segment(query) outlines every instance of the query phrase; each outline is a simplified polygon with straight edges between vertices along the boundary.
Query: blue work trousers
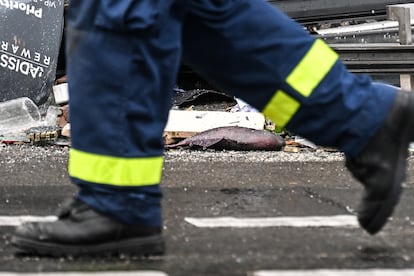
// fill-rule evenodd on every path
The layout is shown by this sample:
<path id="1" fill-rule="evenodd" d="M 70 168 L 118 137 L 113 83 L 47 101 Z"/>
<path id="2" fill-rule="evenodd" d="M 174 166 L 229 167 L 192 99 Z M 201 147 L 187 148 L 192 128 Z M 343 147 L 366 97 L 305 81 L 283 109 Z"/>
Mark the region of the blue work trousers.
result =
<path id="1" fill-rule="evenodd" d="M 308 34 L 304 28 L 265 1 L 258 0 L 71 0 L 68 17 L 67 70 L 69 85 L 72 147 L 82 152 L 118 158 L 140 158 L 163 156 L 163 132 L 171 105 L 171 99 L 179 65 L 182 60 L 217 87 L 244 100 L 259 110 L 266 110 L 280 118 L 287 129 L 320 145 L 340 148 L 349 157 L 353 157 L 359 153 L 378 129 L 391 107 L 396 91 L 393 87 L 373 83 L 368 76 L 357 76 L 349 73 L 341 62 L 331 57 L 330 67 L 324 67 L 324 54 L 308 54 L 315 43 L 316 38 Z M 161 191 L 159 185 L 147 185 L 120 187 L 111 183 L 99 184 L 72 176 L 73 181 L 80 186 L 78 197 L 95 209 L 125 223 L 152 225 L 161 225 Z M 318 81 L 308 80 L 314 87 L 308 91 L 305 85 L 296 83 L 301 81 L 294 68 L 307 68 L 309 75 L 315 74 Z M 320 70 L 326 71 L 322 78 L 317 76 Z"/>

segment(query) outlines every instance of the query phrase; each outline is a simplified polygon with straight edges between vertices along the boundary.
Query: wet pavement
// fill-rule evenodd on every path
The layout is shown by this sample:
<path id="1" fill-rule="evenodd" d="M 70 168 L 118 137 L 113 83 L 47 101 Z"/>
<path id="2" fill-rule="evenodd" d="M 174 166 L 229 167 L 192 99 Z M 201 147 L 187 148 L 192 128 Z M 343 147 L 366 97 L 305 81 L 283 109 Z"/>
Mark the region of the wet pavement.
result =
<path id="1" fill-rule="evenodd" d="M 102 272 L 129 271 L 136 275 L 140 275 L 138 271 L 156 271 L 171 275 L 252 275 L 259 270 L 358 269 L 378 268 L 399 269 L 414 267 L 414 213 L 413 209 L 414 161 L 409 162 L 409 176 L 401 202 L 394 215 L 383 231 L 373 237 L 354 227 L 297 227 L 199 228 L 187 222 L 185 218 L 219 217 L 228 216 L 240 218 L 255 217 L 297 217 L 351 215 L 360 199 L 361 186 L 353 180 L 340 161 L 328 162 L 231 162 L 210 160 L 206 162 L 192 161 L 190 157 L 187 162 L 166 160 L 162 185 L 164 193 L 164 232 L 168 250 L 165 256 L 148 259 L 126 258 L 93 258 L 71 259 L 41 258 L 17 255 L 7 241 L 14 228 L 0 225 L 0 273 L 5 272 Z M 66 174 L 66 154 L 41 156 L 19 156 L 13 160 L 13 154 L 0 152 L 0 216 L 21 216 L 25 215 L 42 216 L 54 215 L 57 205 L 75 191 Z"/>

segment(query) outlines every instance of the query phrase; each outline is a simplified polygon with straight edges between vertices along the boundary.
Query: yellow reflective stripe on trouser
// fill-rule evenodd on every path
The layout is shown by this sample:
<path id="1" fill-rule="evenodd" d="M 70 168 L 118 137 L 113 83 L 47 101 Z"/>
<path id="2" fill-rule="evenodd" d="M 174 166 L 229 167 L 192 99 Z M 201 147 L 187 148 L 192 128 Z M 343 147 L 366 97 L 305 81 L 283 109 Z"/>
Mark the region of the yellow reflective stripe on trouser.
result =
<path id="1" fill-rule="evenodd" d="M 290 120 L 299 108 L 300 106 L 299 102 L 294 99 L 283 91 L 278 91 L 271 100 L 263 111 L 264 115 L 271 119 L 276 126 L 280 127 L 284 127 Z"/>
<path id="2" fill-rule="evenodd" d="M 118 186 L 146 186 L 159 184 L 161 180 L 163 161 L 163 157 L 125 158 L 124 158 L 94 154 L 81 151 L 75 149 L 71 149 L 69 159 L 69 176 L 88 182 L 99 184 L 106 184 Z"/>
<path id="3" fill-rule="evenodd" d="M 294 89 L 304 97 L 309 97 L 317 86 L 319 85 L 329 72 L 338 59 L 337 53 L 330 48 L 326 43 L 319 39 L 317 39 L 307 53 L 291 73 L 286 77 L 286 82 Z M 273 121 L 277 126 L 282 128 L 286 126 L 300 107 L 299 101 L 290 96 L 286 92 L 278 90 L 263 110 L 263 113 Z"/>
<path id="4" fill-rule="evenodd" d="M 301 61 L 295 68 L 287 78 L 287 83 L 298 92 L 304 96 L 308 98 L 313 91 L 330 71 L 332 67 L 336 62 L 338 58 L 338 54 L 327 45 L 326 43 L 319 39 L 317 39 L 313 45 Z"/>

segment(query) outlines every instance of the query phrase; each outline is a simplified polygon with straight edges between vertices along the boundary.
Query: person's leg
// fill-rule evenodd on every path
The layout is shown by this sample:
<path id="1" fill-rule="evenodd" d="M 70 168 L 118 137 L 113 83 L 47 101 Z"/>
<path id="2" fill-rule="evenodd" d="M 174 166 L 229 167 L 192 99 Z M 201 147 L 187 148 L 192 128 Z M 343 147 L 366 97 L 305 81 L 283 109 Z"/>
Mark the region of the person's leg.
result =
<path id="1" fill-rule="evenodd" d="M 185 20 L 183 39 L 183 55 L 186 62 L 214 84 L 228 92 L 243 99 L 270 117 L 279 128 L 287 127 L 290 131 L 308 138 L 318 144 L 338 147 L 349 155 L 355 156 L 366 144 L 367 139 L 378 129 L 379 124 L 384 118 L 395 92 L 387 87 L 380 89 L 375 88 L 367 77 L 358 77 L 349 73 L 339 61 L 338 56 L 321 41 L 308 34 L 306 30 L 269 4 L 264 1 L 222 1 L 222 5 L 215 4 L 218 1 L 201 0 L 194 1 L 190 16 Z"/>
<path id="2" fill-rule="evenodd" d="M 51 223 L 37 223 L 27 224 L 17 230 L 13 243 L 19 248 L 39 254 L 66 255 L 117 253 L 128 254 L 141 254 L 162 253 L 163 243 L 160 235 L 162 227 L 160 182 L 163 162 L 163 132 L 171 105 L 171 95 L 180 61 L 181 25 L 179 14 L 172 14 L 179 11 L 173 0 L 115 1 L 79 0 L 70 2 L 68 21 L 68 39 L 67 54 L 71 125 L 71 146 L 69 162 L 69 175 L 79 188 L 79 192 L 75 199 L 61 211 L 59 221 Z"/>
<path id="3" fill-rule="evenodd" d="M 391 213 L 398 200 L 401 184 L 404 178 L 406 153 L 409 140 L 414 139 L 407 129 L 407 124 L 398 125 L 396 120 L 410 111 L 408 105 L 401 106 L 401 101 L 396 101 L 398 108 L 392 107 L 397 93 L 396 89 L 389 86 L 373 83 L 369 77 L 352 75 L 339 60 L 337 54 L 322 41 L 311 36 L 298 24 L 264 1 L 258 0 L 220 1 L 198 0 L 191 2 L 190 14 L 185 18 L 183 34 L 183 57 L 188 64 L 218 87 L 243 99 L 262 111 L 280 127 L 285 127 L 294 133 L 305 137 L 322 146 L 334 146 L 345 152 L 350 170 L 366 187 L 359 215 L 361 226 L 371 233 L 379 231 Z M 390 132 L 385 140 L 391 144 L 377 145 L 367 154 L 367 149 L 373 147 L 379 134 L 383 135 L 385 122 L 395 125 L 397 131 L 404 130 L 405 136 L 400 141 L 387 139 L 397 132 Z M 390 116 L 399 108 L 402 113 L 395 116 Z M 411 115 L 408 121 L 413 123 L 414 119 Z M 355 169 L 356 159 L 360 169 Z M 389 116 L 395 117 L 389 122 Z"/>

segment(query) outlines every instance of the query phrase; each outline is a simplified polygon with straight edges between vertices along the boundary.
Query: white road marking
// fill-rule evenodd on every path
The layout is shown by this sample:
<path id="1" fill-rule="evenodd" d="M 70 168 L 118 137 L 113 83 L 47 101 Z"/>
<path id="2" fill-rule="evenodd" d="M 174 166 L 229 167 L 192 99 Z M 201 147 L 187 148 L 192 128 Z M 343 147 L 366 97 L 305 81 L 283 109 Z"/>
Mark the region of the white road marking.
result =
<path id="1" fill-rule="evenodd" d="M 0 226 L 17 226 L 25 222 L 36 222 L 34 221 L 42 222 L 46 222 L 58 220 L 56 216 L 22 216 L 0 216 Z"/>
<path id="2" fill-rule="evenodd" d="M 339 215 L 337 216 L 319 216 L 297 217 L 277 217 L 247 218 L 225 217 L 199 218 L 193 218 L 189 217 L 185 218 L 185 221 L 200 228 L 217 228 L 224 227 L 247 228 L 281 227 L 331 227 L 354 228 L 359 227 L 356 217 L 351 215 Z"/>
<path id="3" fill-rule="evenodd" d="M 218 228 L 222 227 L 249 228 L 280 227 L 336 227 L 355 228 L 359 227 L 356 217 L 351 215 L 338 215 L 336 216 L 316 216 L 294 217 L 263 217 L 247 218 L 225 217 L 196 218 L 186 217 L 185 221 L 197 227 L 204 228 Z M 25 222 L 47 222 L 54 221 L 58 218 L 54 216 L 0 216 L 0 226 L 17 226 Z"/>
<path id="4" fill-rule="evenodd" d="M 112 272 L 42 272 L 41 274 L 37 273 L 22 273 L 4 272 L 0 273 L 0 276 L 37 276 L 41 275 L 50 276 L 168 276 L 168 275 L 162 272 L 154 271 L 135 271 L 121 272 L 114 271 Z"/>
<path id="5" fill-rule="evenodd" d="M 367 276 L 414 276 L 414 270 L 412 269 L 365 269 L 358 270 L 358 269 L 353 270 L 347 269 L 342 270 L 338 269 L 323 269 L 319 270 L 278 270 L 258 271 L 247 274 L 250 276 L 362 276 L 360 275 Z"/>

